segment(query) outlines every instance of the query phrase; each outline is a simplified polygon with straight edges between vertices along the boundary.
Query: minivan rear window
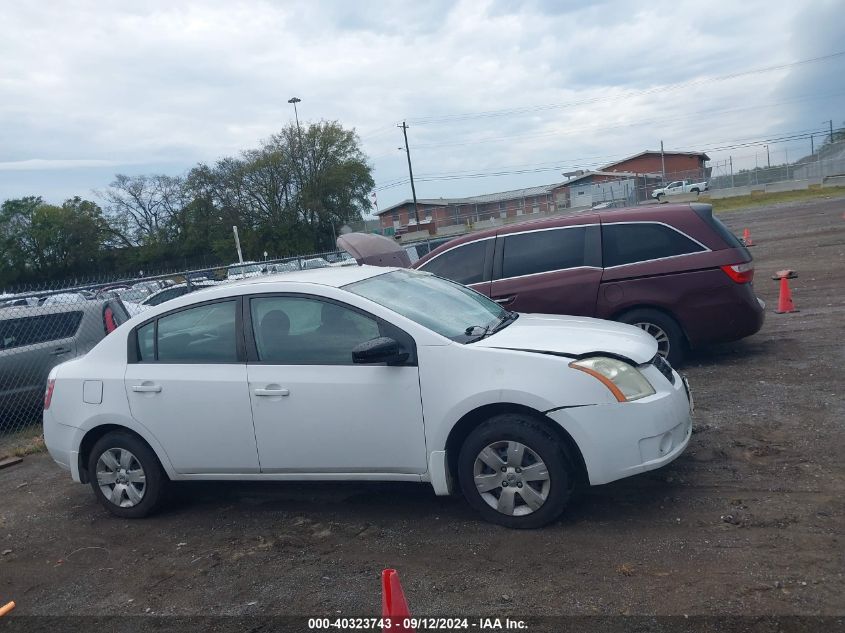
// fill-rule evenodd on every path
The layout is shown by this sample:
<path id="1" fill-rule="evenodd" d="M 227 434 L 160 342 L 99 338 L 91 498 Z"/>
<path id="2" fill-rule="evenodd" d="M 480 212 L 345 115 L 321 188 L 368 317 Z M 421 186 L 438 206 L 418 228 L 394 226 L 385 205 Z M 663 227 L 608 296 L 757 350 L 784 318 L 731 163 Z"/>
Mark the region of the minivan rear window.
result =
<path id="1" fill-rule="evenodd" d="M 602 242 L 603 264 L 605 268 L 705 251 L 706 248 L 665 224 L 642 222 L 616 223 L 602 225 Z"/>

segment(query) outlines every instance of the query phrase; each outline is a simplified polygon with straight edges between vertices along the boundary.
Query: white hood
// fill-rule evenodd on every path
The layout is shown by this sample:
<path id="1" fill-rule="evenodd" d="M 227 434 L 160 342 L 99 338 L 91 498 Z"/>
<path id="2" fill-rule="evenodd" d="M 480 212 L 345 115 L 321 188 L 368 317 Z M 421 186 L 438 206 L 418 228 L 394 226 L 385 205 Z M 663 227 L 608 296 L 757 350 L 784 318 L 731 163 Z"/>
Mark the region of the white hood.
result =
<path id="1" fill-rule="evenodd" d="M 518 319 L 500 331 L 473 344 L 474 346 L 556 353 L 571 356 L 581 356 L 594 353 L 608 353 L 625 358 L 640 364 L 651 360 L 657 352 L 657 341 L 637 327 L 605 320 L 582 317 L 535 314 L 520 314 Z"/>

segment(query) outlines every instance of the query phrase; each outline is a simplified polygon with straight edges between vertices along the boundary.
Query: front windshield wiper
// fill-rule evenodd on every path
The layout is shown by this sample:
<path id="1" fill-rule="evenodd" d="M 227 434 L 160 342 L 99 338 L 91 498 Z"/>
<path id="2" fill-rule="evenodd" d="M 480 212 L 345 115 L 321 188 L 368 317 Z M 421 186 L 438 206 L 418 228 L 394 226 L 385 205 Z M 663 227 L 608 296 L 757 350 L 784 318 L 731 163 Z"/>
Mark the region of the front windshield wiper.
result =
<path id="1" fill-rule="evenodd" d="M 495 326 L 491 325 L 481 326 L 475 325 L 467 327 L 464 333 L 466 336 L 475 337 L 465 342 L 472 343 L 481 340 L 488 336 L 493 334 L 500 330 L 520 316 L 515 312 L 506 312 L 498 321 Z"/>
<path id="2" fill-rule="evenodd" d="M 473 325 L 466 328 L 464 332 L 465 336 L 474 337 L 465 342 L 470 343 L 475 342 L 482 339 L 490 333 L 491 329 L 491 325 L 481 326 L 477 325 Z M 480 334 L 476 333 L 480 330 Z"/>

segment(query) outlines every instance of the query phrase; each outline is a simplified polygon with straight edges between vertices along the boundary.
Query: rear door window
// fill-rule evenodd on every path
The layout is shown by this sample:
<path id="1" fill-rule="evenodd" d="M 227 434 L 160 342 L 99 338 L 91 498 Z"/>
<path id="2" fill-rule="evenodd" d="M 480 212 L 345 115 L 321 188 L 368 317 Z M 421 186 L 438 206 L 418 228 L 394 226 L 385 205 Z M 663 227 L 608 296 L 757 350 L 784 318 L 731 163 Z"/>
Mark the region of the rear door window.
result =
<path id="1" fill-rule="evenodd" d="M 602 225 L 602 243 L 603 265 L 606 268 L 705 251 L 706 248 L 669 226 L 656 223 L 617 223 Z"/>
<path id="2" fill-rule="evenodd" d="M 585 257 L 586 227 L 573 227 L 529 232 L 504 236 L 502 268 L 502 278 L 508 278 L 577 267 L 585 265 Z"/>
<path id="3" fill-rule="evenodd" d="M 422 265 L 420 269 L 462 284 L 472 284 L 484 281 L 485 256 L 489 240 L 480 240 L 458 246 L 438 256 Z"/>
<path id="4" fill-rule="evenodd" d="M 229 363 L 238 361 L 236 338 L 236 313 L 237 301 L 233 300 L 203 305 L 176 312 L 159 318 L 157 322 L 148 323 L 138 329 L 138 359 L 143 362 L 153 360 L 184 363 Z"/>

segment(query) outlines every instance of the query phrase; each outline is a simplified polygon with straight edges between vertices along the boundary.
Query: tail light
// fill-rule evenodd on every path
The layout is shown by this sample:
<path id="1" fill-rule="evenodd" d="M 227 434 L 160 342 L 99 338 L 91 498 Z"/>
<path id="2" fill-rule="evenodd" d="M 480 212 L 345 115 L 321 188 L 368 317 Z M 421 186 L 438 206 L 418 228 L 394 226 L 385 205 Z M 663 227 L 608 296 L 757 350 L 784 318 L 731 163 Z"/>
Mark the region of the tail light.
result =
<path id="1" fill-rule="evenodd" d="M 117 326 L 113 309 L 109 306 L 106 306 L 104 310 L 103 315 L 104 326 L 107 334 L 108 334 L 115 330 Z"/>
<path id="2" fill-rule="evenodd" d="M 47 383 L 44 399 L 44 411 L 48 410 L 51 404 L 55 383 L 55 379 L 49 379 Z"/>
<path id="3" fill-rule="evenodd" d="M 753 263 L 749 262 L 738 264 L 721 266 L 721 269 L 737 284 L 749 283 L 753 280 L 754 272 L 754 268 Z"/>

